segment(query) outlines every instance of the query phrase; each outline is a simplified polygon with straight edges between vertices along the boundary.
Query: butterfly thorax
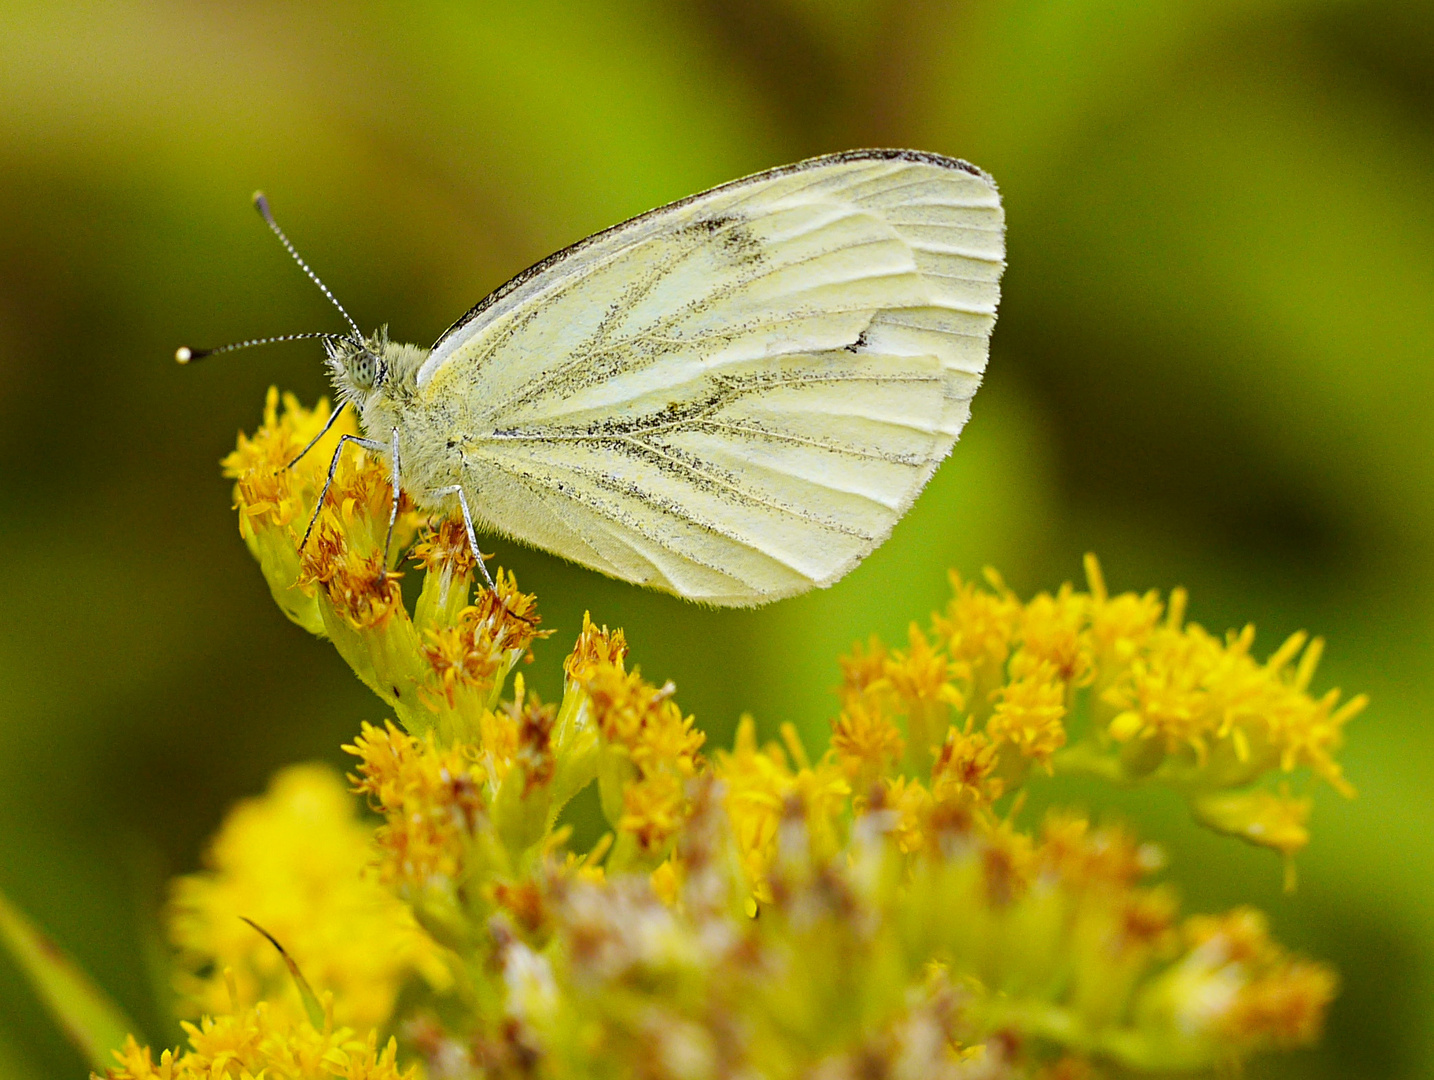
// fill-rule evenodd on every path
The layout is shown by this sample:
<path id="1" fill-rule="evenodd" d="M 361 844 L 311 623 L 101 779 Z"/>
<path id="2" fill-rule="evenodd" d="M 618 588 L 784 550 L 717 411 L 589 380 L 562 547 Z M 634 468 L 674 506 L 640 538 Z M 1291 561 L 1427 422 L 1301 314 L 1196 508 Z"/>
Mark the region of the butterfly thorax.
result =
<path id="1" fill-rule="evenodd" d="M 446 428 L 421 401 L 416 376 L 430 349 L 388 341 L 386 327 L 365 338 L 335 338 L 327 343 L 329 369 L 338 397 L 356 410 L 364 435 L 387 448 L 395 430 L 398 434 L 401 458 L 400 470 L 402 487 L 419 506 L 438 508 L 429 493 L 457 482 L 457 465 L 461 458 L 444 438 Z"/>

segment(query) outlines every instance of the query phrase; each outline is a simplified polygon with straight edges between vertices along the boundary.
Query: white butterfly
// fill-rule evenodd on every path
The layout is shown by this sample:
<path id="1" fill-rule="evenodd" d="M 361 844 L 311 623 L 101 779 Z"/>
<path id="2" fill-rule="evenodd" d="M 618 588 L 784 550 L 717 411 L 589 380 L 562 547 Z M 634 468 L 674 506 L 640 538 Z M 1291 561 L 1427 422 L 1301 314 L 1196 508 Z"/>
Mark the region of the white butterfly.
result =
<path id="1" fill-rule="evenodd" d="M 357 407 L 367 438 L 355 440 L 388 456 L 395 479 L 419 506 L 440 511 L 460 504 L 476 552 L 476 525 L 619 578 L 717 606 L 754 606 L 834 583 L 884 540 L 957 440 L 986 363 L 1004 262 L 1002 207 L 991 177 L 965 162 L 915 151 L 863 150 L 815 158 L 734 181 L 635 217 L 550 256 L 497 289 L 453 325 L 430 350 L 387 342 L 386 334 L 324 336 L 340 401 Z"/>

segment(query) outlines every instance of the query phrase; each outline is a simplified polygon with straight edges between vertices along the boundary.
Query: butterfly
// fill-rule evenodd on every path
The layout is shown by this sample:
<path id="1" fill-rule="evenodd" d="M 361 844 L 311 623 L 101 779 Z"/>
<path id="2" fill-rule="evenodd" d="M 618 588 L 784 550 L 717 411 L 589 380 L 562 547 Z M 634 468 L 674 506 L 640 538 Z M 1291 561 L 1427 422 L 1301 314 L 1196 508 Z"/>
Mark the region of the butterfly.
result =
<path id="1" fill-rule="evenodd" d="M 654 209 L 573 244 L 525 270 L 480 301 L 427 349 L 388 341 L 386 329 L 366 337 L 288 242 L 260 194 L 255 201 L 276 236 L 349 321 L 351 334 L 285 335 L 323 338 L 338 402 L 329 424 L 347 407 L 356 409 L 364 435 L 342 437 L 330 473 L 350 440 L 386 457 L 393 479 L 394 514 L 400 490 L 425 510 L 461 512 L 475 553 L 479 529 L 512 538 L 619 579 L 716 606 L 755 606 L 835 583 L 884 541 L 958 439 L 986 365 L 1004 265 L 1004 218 L 996 184 L 965 161 L 909 150 L 856 150 L 767 170 Z M 181 361 L 259 342 L 243 342 L 217 350 L 179 350 Z"/>

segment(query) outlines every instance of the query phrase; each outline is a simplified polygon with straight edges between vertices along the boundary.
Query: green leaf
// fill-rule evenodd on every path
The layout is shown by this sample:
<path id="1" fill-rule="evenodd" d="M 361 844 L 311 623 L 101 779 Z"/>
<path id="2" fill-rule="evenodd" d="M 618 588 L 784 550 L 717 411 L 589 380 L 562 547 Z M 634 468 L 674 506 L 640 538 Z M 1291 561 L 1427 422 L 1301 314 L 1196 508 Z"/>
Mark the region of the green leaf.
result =
<path id="1" fill-rule="evenodd" d="M 86 1057 L 92 1068 L 101 1073 L 114 1064 L 110 1051 L 123 1045 L 128 1034 L 136 1029 L 120 1008 L 93 982 L 80 966 L 0 894 L 0 936 L 64 1032 Z"/>
<path id="2" fill-rule="evenodd" d="M 293 979 L 311 1025 L 318 1031 L 328 1031 L 328 1026 L 325 1008 L 301 971 L 298 965 L 273 935 L 257 923 L 243 915 L 238 917 L 265 938 L 278 952 Z"/>

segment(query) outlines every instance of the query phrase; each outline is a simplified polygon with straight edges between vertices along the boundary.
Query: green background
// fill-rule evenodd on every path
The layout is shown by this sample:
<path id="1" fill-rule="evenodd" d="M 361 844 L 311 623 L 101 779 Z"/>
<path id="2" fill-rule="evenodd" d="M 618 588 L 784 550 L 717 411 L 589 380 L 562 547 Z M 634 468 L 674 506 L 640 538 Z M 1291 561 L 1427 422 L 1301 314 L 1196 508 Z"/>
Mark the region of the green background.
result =
<path id="1" fill-rule="evenodd" d="M 835 654 L 872 630 L 894 639 L 946 597 L 945 569 L 997 565 L 1023 594 L 1079 575 L 1081 552 L 1098 551 L 1114 588 L 1190 586 L 1193 618 L 1216 630 L 1254 620 L 1264 653 L 1302 626 L 1330 638 L 1318 686 L 1372 693 L 1343 758 L 1361 796 L 1349 804 L 1322 789 L 1296 895 L 1282 896 L 1278 858 L 1195 830 L 1173 797 L 1059 790 L 1101 813 L 1113 807 L 1168 844 L 1188 907 L 1265 906 L 1283 939 L 1338 964 L 1345 984 L 1321 1049 L 1255 1064 L 1250 1076 L 1410 1077 L 1434 1074 L 1434 810 L 1431 645 L 1434 605 L 1434 11 L 1428 2 L 1013 0 L 737 0 L 359 4 L 79 3 L 4 1 L 0 29 L 0 887 L 56 934 L 159 1042 L 172 1040 L 153 988 L 163 960 L 156 915 L 168 875 L 191 868 L 227 806 L 291 760 L 340 757 L 336 744 L 385 712 L 330 650 L 281 618 L 243 548 L 217 464 L 275 382 L 311 401 L 325 388 L 313 343 L 252 351 L 181 370 L 173 348 L 342 325 L 247 206 L 259 186 L 300 248 L 365 327 L 388 321 L 396 338 L 426 343 L 487 291 L 551 250 L 643 209 L 767 166 L 856 145 L 911 146 L 970 158 L 997 176 L 1007 203 L 1010 263 L 988 379 L 962 443 L 887 545 L 835 589 L 754 613 L 711 612 L 610 582 L 527 551 L 499 549 L 558 631 L 529 672 L 549 692 L 584 611 L 627 629 L 644 672 L 669 679 L 720 746 L 746 709 L 769 731 L 790 718 L 817 744 L 834 709 Z M 23 1079 L 85 1073 L 6 961 L 0 960 L 0 1074 Z"/>

